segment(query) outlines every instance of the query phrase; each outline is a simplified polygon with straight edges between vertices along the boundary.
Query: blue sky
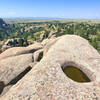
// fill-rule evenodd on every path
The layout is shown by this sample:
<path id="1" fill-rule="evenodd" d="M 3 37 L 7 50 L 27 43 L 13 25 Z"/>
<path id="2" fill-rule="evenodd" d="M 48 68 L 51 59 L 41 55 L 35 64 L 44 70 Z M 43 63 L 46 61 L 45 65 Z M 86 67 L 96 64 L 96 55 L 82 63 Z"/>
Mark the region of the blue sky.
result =
<path id="1" fill-rule="evenodd" d="M 100 19 L 100 0 L 0 0 L 0 17 L 44 17 L 61 18 L 77 18 L 94 19 Z"/>

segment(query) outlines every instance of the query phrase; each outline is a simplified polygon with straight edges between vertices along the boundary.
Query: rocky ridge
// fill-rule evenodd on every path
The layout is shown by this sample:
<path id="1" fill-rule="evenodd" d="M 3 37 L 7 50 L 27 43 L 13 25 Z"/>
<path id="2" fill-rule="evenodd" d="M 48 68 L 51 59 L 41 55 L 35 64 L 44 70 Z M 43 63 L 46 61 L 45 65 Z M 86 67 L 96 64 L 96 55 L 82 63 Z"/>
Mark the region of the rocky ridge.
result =
<path id="1" fill-rule="evenodd" d="M 88 41 L 78 36 L 74 35 L 67 35 L 56 38 L 52 38 L 44 40 L 40 43 L 35 42 L 34 44 L 26 47 L 15 47 L 8 49 L 2 53 L 0 55 L 0 91 L 1 97 L 0 95 L 0 100 L 99 100 L 100 98 L 100 72 L 99 74 L 100 68 L 100 55 L 88 42 Z M 68 77 L 67 77 L 63 71 L 63 69 L 68 66 L 72 66 L 76 67 L 82 71 L 88 76 L 91 81 L 86 83 L 81 83 L 74 81 Z"/>

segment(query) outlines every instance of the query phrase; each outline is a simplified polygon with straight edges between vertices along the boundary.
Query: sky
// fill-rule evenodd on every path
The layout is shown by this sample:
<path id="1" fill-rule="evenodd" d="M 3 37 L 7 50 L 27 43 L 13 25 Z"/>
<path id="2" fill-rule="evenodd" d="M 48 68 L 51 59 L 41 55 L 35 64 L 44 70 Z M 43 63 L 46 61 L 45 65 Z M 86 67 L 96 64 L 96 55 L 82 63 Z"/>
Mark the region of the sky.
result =
<path id="1" fill-rule="evenodd" d="M 10 18 L 11 16 L 11 18 L 15 17 L 13 18 L 20 17 L 25 17 L 42 18 L 42 17 L 45 18 L 61 18 L 76 19 L 80 18 L 81 19 L 100 19 L 100 0 L 0 0 L 0 17 L 5 18 Z"/>

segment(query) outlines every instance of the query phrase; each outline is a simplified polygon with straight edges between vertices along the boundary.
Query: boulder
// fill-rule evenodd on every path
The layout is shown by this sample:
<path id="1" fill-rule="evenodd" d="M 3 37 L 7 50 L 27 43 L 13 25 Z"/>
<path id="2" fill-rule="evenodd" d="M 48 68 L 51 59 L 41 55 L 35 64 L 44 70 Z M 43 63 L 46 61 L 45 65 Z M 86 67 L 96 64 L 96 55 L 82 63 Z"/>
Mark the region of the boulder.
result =
<path id="1" fill-rule="evenodd" d="M 9 39 L 3 44 L 11 47 L 13 47 L 26 46 L 28 45 L 28 43 L 26 39 L 22 38 L 11 38 L 13 39 Z"/>
<path id="2" fill-rule="evenodd" d="M 43 48 L 42 44 L 37 42 L 33 42 L 35 43 L 26 47 L 27 49 L 31 49 L 35 51 L 40 49 Z"/>
<path id="3" fill-rule="evenodd" d="M 22 55 L 17 56 L 6 58 L 7 59 L 2 59 L 0 62 L 0 81 L 2 81 L 6 84 L 7 84 L 18 75 L 22 72 L 28 67 L 29 67 L 29 64 L 33 62 L 32 54 L 24 54 Z"/>
<path id="4" fill-rule="evenodd" d="M 11 39 L 9 39 L 3 44 L 5 45 L 9 45 L 11 41 Z"/>
<path id="5" fill-rule="evenodd" d="M 51 41 L 57 38 L 55 37 L 53 37 L 49 39 L 48 38 L 44 39 L 41 43 L 43 46 L 43 47 L 49 43 Z"/>
<path id="6" fill-rule="evenodd" d="M 8 49 L 2 53 L 0 55 L 0 60 L 5 58 L 13 56 L 17 56 L 23 54 L 33 53 L 37 50 L 41 49 L 42 47 L 43 46 L 39 43 L 35 43 L 26 47 L 15 47 Z"/>
<path id="7" fill-rule="evenodd" d="M 39 63 L 35 65 L 29 73 L 15 85 L 3 96 L 0 99 L 3 100 L 100 100 L 100 55 L 88 42 L 88 41 L 78 36 L 72 35 L 67 35 L 60 37 L 58 41 L 54 44 L 52 46 L 48 51 L 47 53 Z M 89 78 L 92 81 L 84 83 L 77 82 L 68 77 L 63 71 L 64 67 L 65 68 L 69 66 L 73 66 L 79 69 L 85 73 Z"/>
<path id="8" fill-rule="evenodd" d="M 15 56 L 4 59 L 3 58 L 0 62 L 0 82 L 3 82 L 4 85 L 0 85 L 6 87 L 7 86 L 16 84 L 18 80 L 22 78 L 24 75 L 25 74 L 29 71 L 27 70 L 32 68 L 28 66 L 30 65 L 29 64 L 33 62 L 33 59 L 32 54 L 22 54 L 24 55 Z M 7 93 L 7 88 L 6 91 Z"/>
<path id="9" fill-rule="evenodd" d="M 0 60 L 5 58 L 19 55 L 29 53 L 31 52 L 31 49 L 26 49 L 26 47 L 12 47 L 14 48 L 10 48 L 0 54 Z"/>

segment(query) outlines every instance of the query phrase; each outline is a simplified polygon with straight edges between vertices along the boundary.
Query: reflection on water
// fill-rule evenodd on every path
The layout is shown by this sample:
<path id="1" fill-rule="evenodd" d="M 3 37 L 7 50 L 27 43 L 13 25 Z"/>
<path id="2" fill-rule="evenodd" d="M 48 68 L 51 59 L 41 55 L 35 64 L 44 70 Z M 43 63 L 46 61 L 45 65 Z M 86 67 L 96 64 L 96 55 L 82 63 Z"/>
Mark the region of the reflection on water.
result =
<path id="1" fill-rule="evenodd" d="M 63 70 L 66 75 L 73 80 L 77 82 L 90 82 L 91 80 L 85 75 L 87 74 L 85 74 L 79 69 L 75 67 L 69 66 L 68 66 L 63 69 L 65 70 Z"/>

